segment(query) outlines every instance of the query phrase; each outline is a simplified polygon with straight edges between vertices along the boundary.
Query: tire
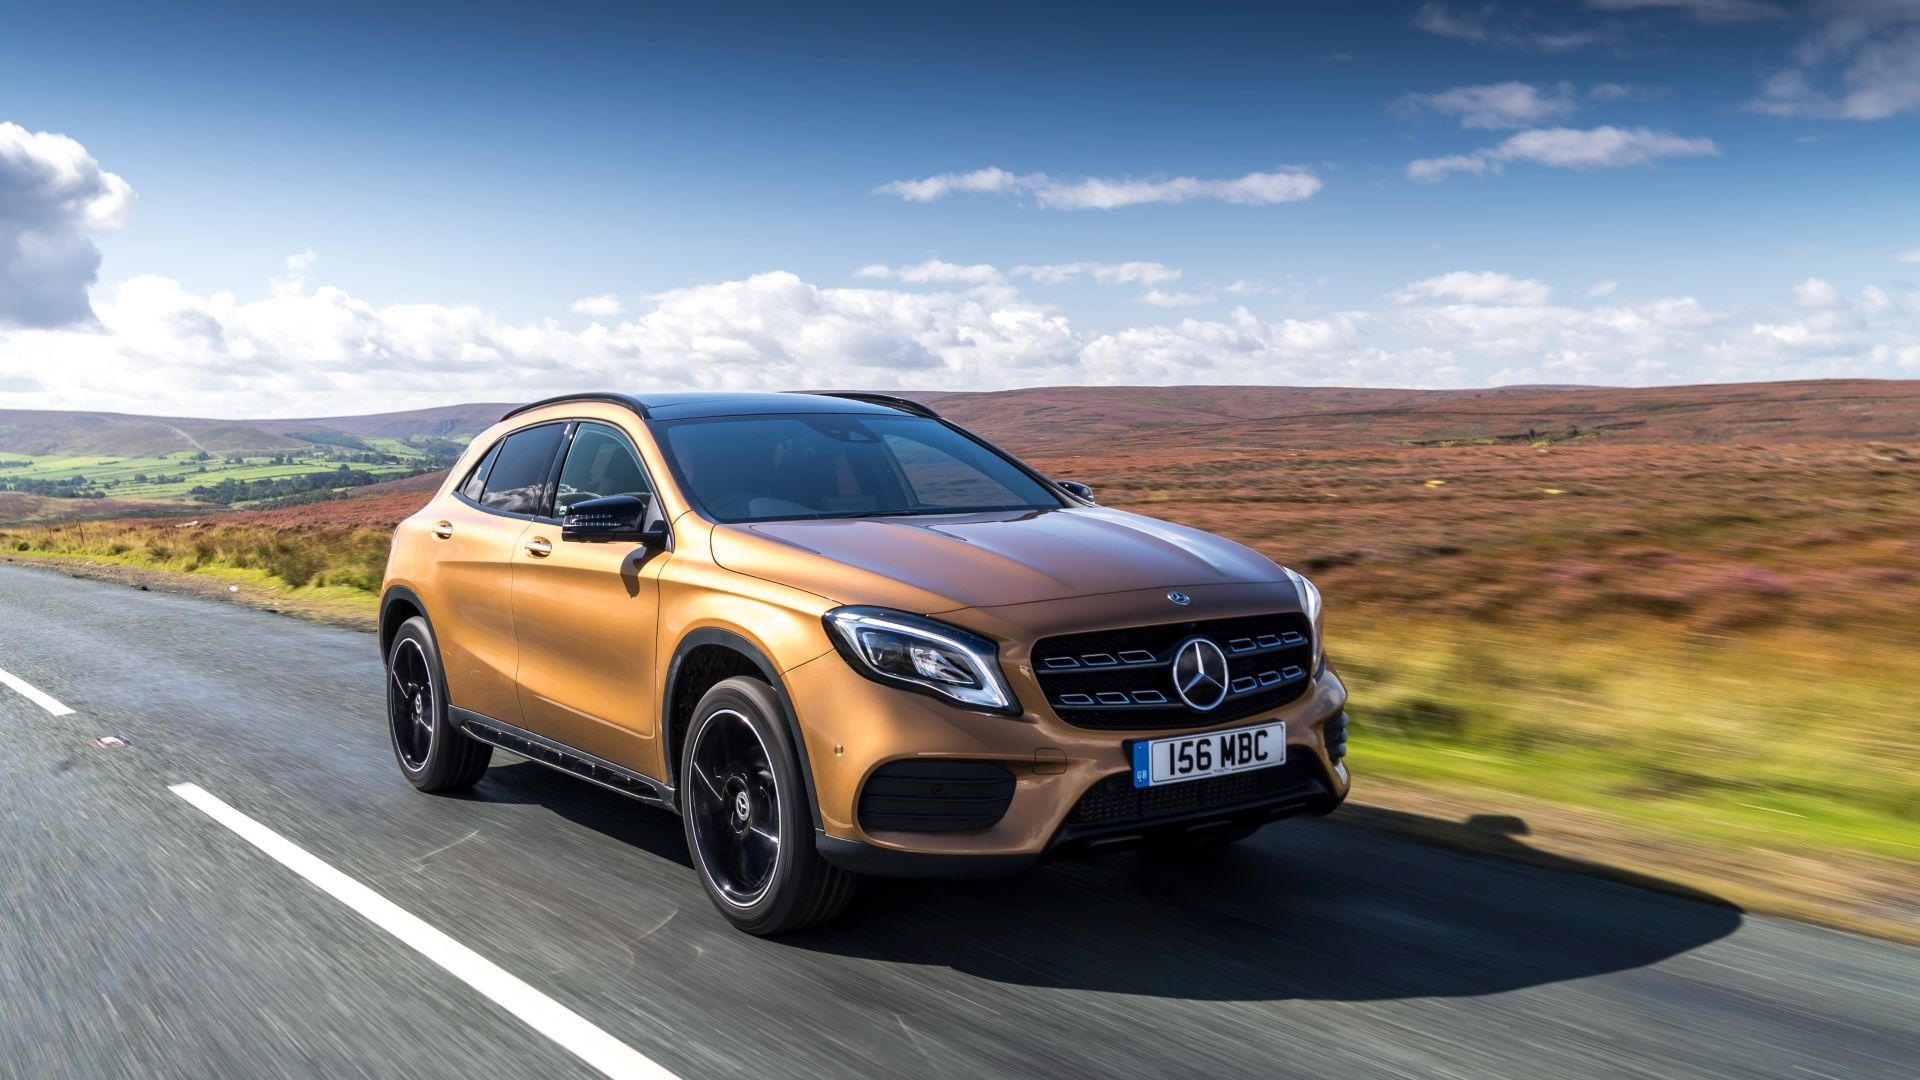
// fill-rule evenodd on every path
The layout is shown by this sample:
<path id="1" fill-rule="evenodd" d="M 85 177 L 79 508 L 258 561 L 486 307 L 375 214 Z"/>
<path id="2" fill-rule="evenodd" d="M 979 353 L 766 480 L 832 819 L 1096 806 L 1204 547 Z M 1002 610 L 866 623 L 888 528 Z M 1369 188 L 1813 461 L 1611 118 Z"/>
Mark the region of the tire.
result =
<path id="1" fill-rule="evenodd" d="M 852 897 L 857 877 L 826 862 L 816 851 L 805 782 L 779 699 L 764 681 L 738 675 L 718 683 L 700 699 L 681 745 L 679 775 L 686 840 L 696 872 L 716 909 L 738 929 L 760 936 L 781 934 L 821 923 L 839 914 Z"/>
<path id="2" fill-rule="evenodd" d="M 451 723 L 439 650 L 430 626 L 422 616 L 407 619 L 395 633 L 386 658 L 389 731 L 396 760 L 409 783 L 421 792 L 435 793 L 465 790 L 478 781 L 490 763 L 492 747 L 465 734 Z"/>

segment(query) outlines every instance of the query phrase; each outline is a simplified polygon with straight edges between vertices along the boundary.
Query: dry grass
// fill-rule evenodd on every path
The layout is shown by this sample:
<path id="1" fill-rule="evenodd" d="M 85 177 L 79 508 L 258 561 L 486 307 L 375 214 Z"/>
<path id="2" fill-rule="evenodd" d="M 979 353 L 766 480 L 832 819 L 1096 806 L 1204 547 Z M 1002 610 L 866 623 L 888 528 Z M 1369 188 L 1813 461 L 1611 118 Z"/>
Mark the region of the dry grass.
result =
<path id="1" fill-rule="evenodd" d="M 289 589 L 338 589 L 363 594 L 370 603 L 380 587 L 391 535 L 391 526 L 352 526 L 277 528 L 269 525 L 221 523 L 195 524 L 147 521 L 67 524 L 0 530 L 0 552 L 23 558 L 60 558 L 145 567 L 190 574 L 226 571 L 254 571 Z"/>

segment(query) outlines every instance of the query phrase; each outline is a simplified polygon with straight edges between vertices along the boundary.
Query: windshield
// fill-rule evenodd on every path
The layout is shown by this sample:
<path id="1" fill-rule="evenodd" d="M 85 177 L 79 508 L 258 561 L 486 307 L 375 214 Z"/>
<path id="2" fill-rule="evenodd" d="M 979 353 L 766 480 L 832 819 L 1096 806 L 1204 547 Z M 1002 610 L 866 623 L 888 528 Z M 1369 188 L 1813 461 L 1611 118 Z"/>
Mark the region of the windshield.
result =
<path id="1" fill-rule="evenodd" d="M 663 422 L 661 443 L 684 489 L 713 519 L 725 523 L 816 518 L 944 514 L 1006 510 L 1057 509 L 1063 505 L 1050 489 L 1011 461 L 939 421 L 923 417 L 799 414 L 735 416 Z"/>

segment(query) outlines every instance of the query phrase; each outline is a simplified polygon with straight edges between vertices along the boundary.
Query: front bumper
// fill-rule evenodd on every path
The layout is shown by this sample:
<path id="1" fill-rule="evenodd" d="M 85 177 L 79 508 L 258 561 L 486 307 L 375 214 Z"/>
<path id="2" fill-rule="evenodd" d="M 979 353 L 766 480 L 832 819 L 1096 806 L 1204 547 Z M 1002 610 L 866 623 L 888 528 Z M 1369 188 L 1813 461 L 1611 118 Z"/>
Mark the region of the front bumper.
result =
<path id="1" fill-rule="evenodd" d="M 1020 872 L 1047 861 L 1124 850 L 1227 829 L 1254 826 L 1302 814 L 1326 814 L 1342 802 L 1327 781 L 1331 778 L 1313 758 L 1295 758 L 1274 771 L 1285 774 L 1276 791 L 1253 799 L 1164 814 L 1149 814 L 1117 821 L 1088 824 L 1064 823 L 1039 852 L 1008 854 L 960 854 L 949 851 L 934 852 L 831 836 L 821 830 L 816 833 L 816 848 L 827 861 L 846 870 L 867 875 L 920 878 L 968 878 L 993 877 Z"/>
<path id="2" fill-rule="evenodd" d="M 812 769 L 818 812 L 818 846 L 825 858 L 848 869 L 901 876 L 965 877 L 1006 873 L 1052 858 L 1122 846 L 1178 831 L 1331 810 L 1345 799 L 1349 785 L 1346 770 L 1328 756 L 1329 723 L 1342 715 L 1348 691 L 1331 667 L 1322 670 L 1300 697 L 1277 709 L 1215 726 L 1151 731 L 1104 731 L 1072 727 L 1054 716 L 1031 686 L 1015 683 L 1026 712 L 1016 718 L 972 712 L 868 680 L 832 652 L 784 673 Z M 1285 721 L 1288 755 L 1285 783 L 1266 783 L 1252 798 L 1132 817 L 1069 820 L 1077 804 L 1102 781 L 1131 774 L 1128 745 L 1136 740 L 1257 725 Z M 862 827 L 858 808 L 862 789 L 875 770 L 894 761 L 931 759 L 995 762 L 1013 774 L 1013 792 L 1004 814 L 989 827 L 944 832 L 923 832 Z"/>

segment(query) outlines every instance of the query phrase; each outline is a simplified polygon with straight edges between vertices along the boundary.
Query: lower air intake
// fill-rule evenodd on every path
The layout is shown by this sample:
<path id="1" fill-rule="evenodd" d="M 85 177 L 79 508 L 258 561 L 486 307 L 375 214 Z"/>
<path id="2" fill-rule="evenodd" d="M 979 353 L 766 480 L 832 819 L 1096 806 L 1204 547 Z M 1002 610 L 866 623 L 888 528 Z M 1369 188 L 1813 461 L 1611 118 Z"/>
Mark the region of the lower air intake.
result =
<path id="1" fill-rule="evenodd" d="M 1016 785 L 1011 771 L 996 762 L 916 759 L 890 762 L 876 770 L 862 790 L 858 808 L 860 824 L 867 831 L 944 832 L 986 828 L 995 824 L 1005 815 Z"/>

